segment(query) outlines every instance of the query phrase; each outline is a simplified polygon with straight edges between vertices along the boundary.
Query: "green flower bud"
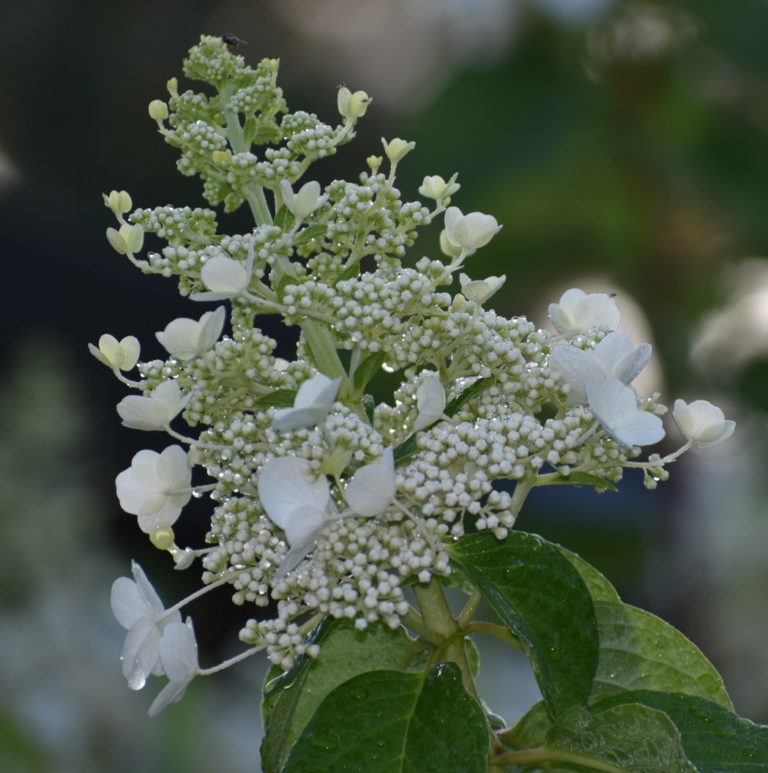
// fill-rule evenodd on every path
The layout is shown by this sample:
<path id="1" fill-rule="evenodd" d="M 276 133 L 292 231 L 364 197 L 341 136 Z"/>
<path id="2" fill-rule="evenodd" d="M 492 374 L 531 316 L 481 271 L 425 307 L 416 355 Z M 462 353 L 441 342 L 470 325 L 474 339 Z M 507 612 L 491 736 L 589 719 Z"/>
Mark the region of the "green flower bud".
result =
<path id="1" fill-rule="evenodd" d="M 126 247 L 126 251 L 133 254 L 141 251 L 143 245 L 144 233 L 143 228 L 139 225 L 135 225 L 123 224 L 120 228 L 118 234 L 122 239 Z"/>
<path id="2" fill-rule="evenodd" d="M 366 160 L 366 162 L 374 175 L 377 173 L 382 163 L 383 159 L 381 156 L 370 155 Z"/>
<path id="3" fill-rule="evenodd" d="M 395 138 L 388 143 L 382 137 L 382 142 L 387 156 L 391 163 L 395 163 L 399 162 L 409 152 L 415 147 L 415 142 L 408 142 L 399 138 Z"/>
<path id="4" fill-rule="evenodd" d="M 140 346 L 138 340 L 133 336 L 128 336 L 119 341 L 113 336 L 109 334 L 104 334 L 99 339 L 97 347 L 89 343 L 87 348 L 94 357 L 113 370 L 130 370 L 136 365 L 140 352 Z"/>
<path id="5" fill-rule="evenodd" d="M 127 254 L 128 250 L 127 244 L 120 233 L 114 228 L 110 227 L 106 229 L 106 238 L 114 250 L 120 254 Z"/>
<path id="6" fill-rule="evenodd" d="M 177 78 L 173 77 L 167 81 L 166 87 L 168 91 L 171 96 L 178 96 L 178 82 Z"/>
<path id="7" fill-rule="evenodd" d="M 125 191 L 117 191 L 113 190 L 107 195 L 103 193 L 103 199 L 106 206 L 111 209 L 116 216 L 129 212 L 132 208 L 132 201 L 130 195 Z"/>
<path id="8" fill-rule="evenodd" d="M 155 99 L 150 102 L 148 108 L 149 117 L 156 121 L 161 122 L 167 119 L 169 115 L 169 112 L 167 104 L 161 100 Z"/>
<path id="9" fill-rule="evenodd" d="M 232 154 L 230 150 L 218 150 L 213 152 L 211 157 L 214 164 L 221 166 L 230 166 L 232 161 Z"/>
<path id="10" fill-rule="evenodd" d="M 337 99 L 337 104 L 339 112 L 345 119 L 354 120 L 364 115 L 371 100 L 365 91 L 357 91 L 353 93 L 345 86 L 339 88 Z"/>
<path id="11" fill-rule="evenodd" d="M 439 243 L 441 251 L 447 256 L 453 258 L 458 258 L 462 253 L 462 249 L 460 246 L 456 245 L 449 240 L 446 231 L 444 230 L 440 232 Z"/>
<path id="12" fill-rule="evenodd" d="M 460 185 L 455 182 L 457 175 L 455 174 L 446 182 L 440 175 L 428 176 L 424 177 L 422 184 L 418 190 L 421 196 L 433 199 L 437 201 L 442 201 L 451 196 L 459 190 Z"/>
<path id="13" fill-rule="evenodd" d="M 165 551 L 173 547 L 174 545 L 175 536 L 172 528 L 168 527 L 168 528 L 159 529 L 150 535 L 150 541 L 157 549 Z"/>
<path id="14" fill-rule="evenodd" d="M 351 453 L 347 450 L 340 448 L 336 448 L 330 454 L 326 454 L 322 462 L 320 469 L 320 473 L 336 477 L 340 476 L 351 460 Z"/>

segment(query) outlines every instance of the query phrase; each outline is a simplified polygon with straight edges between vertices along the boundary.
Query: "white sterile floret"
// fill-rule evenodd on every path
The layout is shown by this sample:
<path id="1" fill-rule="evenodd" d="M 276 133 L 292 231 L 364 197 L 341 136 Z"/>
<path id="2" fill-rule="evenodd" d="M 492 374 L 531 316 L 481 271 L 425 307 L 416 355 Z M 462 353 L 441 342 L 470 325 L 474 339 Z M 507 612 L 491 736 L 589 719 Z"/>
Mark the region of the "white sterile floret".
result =
<path id="1" fill-rule="evenodd" d="M 321 195 L 321 188 L 319 183 L 315 181 L 311 181 L 304 184 L 296 194 L 287 180 L 282 180 L 280 184 L 281 191 L 286 208 L 293 214 L 297 221 L 301 221 L 323 204 L 327 199 L 327 195 Z"/>
<path id="2" fill-rule="evenodd" d="M 113 614 L 122 627 L 128 631 L 121 656 L 122 671 L 131 689 L 138 690 L 143 688 L 149 675 L 164 673 L 160 661 L 159 644 L 162 632 L 170 625 L 181 620 L 181 614 L 177 611 L 166 615 L 162 602 L 139 564 L 133 561 L 131 567 L 134 580 L 124 576 L 116 579 L 112 585 L 110 602 Z"/>
<path id="3" fill-rule="evenodd" d="M 417 431 L 429 426 L 443 417 L 446 404 L 446 398 L 445 391 L 436 374 L 430 370 L 416 391 L 416 400 L 418 412 L 412 431 Z"/>
<path id="4" fill-rule="evenodd" d="M 149 450 L 141 450 L 132 458 L 131 467 L 121 472 L 116 479 L 116 488 L 121 507 L 127 512 L 138 516 L 139 527 L 147 534 L 152 534 L 161 529 L 171 527 L 191 497 L 191 466 L 186 452 L 179 445 L 171 445 L 159 453 Z"/>
<path id="5" fill-rule="evenodd" d="M 455 174 L 446 182 L 440 175 L 429 176 L 425 176 L 421 185 L 418 190 L 419 194 L 427 198 L 433 199 L 437 201 L 442 201 L 451 196 L 459 190 L 461 186 L 456 182 L 457 174 Z"/>
<path id="6" fill-rule="evenodd" d="M 245 262 L 220 255 L 209 259 L 203 266 L 200 273 L 200 278 L 209 291 L 191 294 L 190 299 L 198 301 L 210 301 L 230 299 L 240 296 L 246 292 L 250 282 L 253 260 L 250 258 Z"/>
<path id="7" fill-rule="evenodd" d="M 327 480 L 323 476 L 313 478 L 309 461 L 301 457 L 275 457 L 265 463 L 260 470 L 258 480 L 258 491 L 262 506 L 269 519 L 284 531 L 287 541 L 291 548 L 277 572 L 279 577 L 296 567 L 310 551 L 326 522 L 326 509 L 330 500 L 330 492 Z"/>
<path id="8" fill-rule="evenodd" d="M 582 289 L 573 288 L 566 291 L 561 297 L 558 303 L 549 304 L 548 314 L 556 330 L 563 335 L 586 333 L 594 327 L 604 327 L 614 331 L 620 322 L 620 312 L 615 302 L 611 296 L 605 293 L 585 293 Z"/>
<path id="9" fill-rule="evenodd" d="M 396 479 L 392 447 L 388 447 L 377 461 L 359 468 L 352 477 L 346 488 L 345 496 L 350 507 L 357 515 L 371 517 L 379 514 L 393 501 L 396 491 Z"/>
<path id="10" fill-rule="evenodd" d="M 564 382 L 570 385 L 569 399 L 572 404 L 585 404 L 587 401 L 585 385 L 588 380 L 602 381 L 608 378 L 615 378 L 627 385 L 633 381 L 649 361 L 653 350 L 649 344 L 642 344 L 635 347 L 629 335 L 622 332 L 613 332 L 608 335 L 591 351 L 586 351 L 567 344 L 559 345 L 553 348 L 548 362 L 551 369 L 560 373 Z"/>
<path id="11" fill-rule="evenodd" d="M 458 207 L 449 207 L 445 213 L 445 233 L 449 242 L 465 250 L 475 250 L 487 244 L 500 229 L 501 227 L 493 216 L 478 212 L 474 212 L 464 215 Z"/>
<path id="12" fill-rule="evenodd" d="M 639 409 L 637 396 L 634 390 L 614 377 L 601 381 L 588 381 L 585 386 L 589 406 L 595 417 L 609 434 L 625 447 L 652 445 L 664 437 L 664 431 L 661 419 L 656 415 Z"/>
<path id="13" fill-rule="evenodd" d="M 113 336 L 109 334 L 104 334 L 99 339 L 97 347 L 89 343 L 88 348 L 91 354 L 104 364 L 113 370 L 131 370 L 137 363 L 140 351 L 139 340 L 133 336 L 127 336 L 119 341 Z"/>
<path id="14" fill-rule="evenodd" d="M 725 419 L 723 412 L 720 408 L 705 400 L 697 400 L 689 404 L 681 399 L 677 399 L 674 404 L 672 414 L 675 421 L 685 437 L 693 446 L 700 447 L 712 445 L 730 437 L 735 428 L 735 421 Z"/>
<path id="15" fill-rule="evenodd" d="M 159 644 L 159 654 L 163 672 L 170 680 L 155 698 L 149 709 L 149 716 L 153 717 L 170 704 L 180 700 L 189 684 L 199 671 L 197 644 L 191 619 L 187 618 L 186 622 L 175 621 L 164 628 Z"/>
<path id="16" fill-rule="evenodd" d="M 462 294 L 468 299 L 480 305 L 486 301 L 502 287 L 506 279 L 506 275 L 496 276 L 490 276 L 482 280 L 471 280 L 465 273 L 460 273 L 459 278 L 461 290 Z"/>
<path id="17" fill-rule="evenodd" d="M 165 429 L 180 412 L 189 398 L 182 398 L 180 386 L 175 379 L 160 383 L 148 396 L 129 396 L 122 399 L 117 405 L 117 411 L 122 420 L 122 424 L 126 427 L 149 431 Z"/>
<path id="18" fill-rule="evenodd" d="M 222 305 L 212 311 L 206 312 L 197 320 L 186 318 L 178 318 L 168 323 L 164 330 L 154 333 L 157 339 L 170 355 L 183 361 L 191 359 L 205 353 L 215 344 L 222 332 L 226 317 L 226 308 Z"/>
<path id="19" fill-rule="evenodd" d="M 325 419 L 336 397 L 340 384 L 341 379 L 331 379 L 323 374 L 316 374 L 301 385 L 296 395 L 293 408 L 280 409 L 276 411 L 272 426 L 279 431 L 286 431 L 302 427 L 316 426 Z"/>

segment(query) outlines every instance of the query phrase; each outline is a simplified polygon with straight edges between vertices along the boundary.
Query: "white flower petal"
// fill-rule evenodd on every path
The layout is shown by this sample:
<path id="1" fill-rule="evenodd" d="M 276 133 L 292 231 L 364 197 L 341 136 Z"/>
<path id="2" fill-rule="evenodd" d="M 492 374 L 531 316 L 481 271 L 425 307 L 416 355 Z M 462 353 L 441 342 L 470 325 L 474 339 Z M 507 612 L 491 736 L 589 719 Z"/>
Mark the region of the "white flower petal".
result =
<path id="1" fill-rule="evenodd" d="M 213 311 L 206 312 L 197 320 L 190 319 L 185 317 L 174 319 L 163 330 L 155 333 L 157 339 L 170 355 L 184 361 L 197 357 L 209 350 L 219 338 L 223 329 L 226 317 L 226 310 L 224 306 L 220 306 Z"/>
<path id="2" fill-rule="evenodd" d="M 111 609 L 115 617 L 123 628 L 129 629 L 140 619 L 146 616 L 148 604 L 146 599 L 140 591 L 135 582 L 126 577 L 119 577 L 113 583 L 110 596 Z"/>
<path id="3" fill-rule="evenodd" d="M 586 390 L 590 409 L 606 431 L 627 448 L 654 444 L 664 437 L 663 425 L 659 417 L 648 412 L 639 410 L 637 406 L 637 397 L 633 389 L 617 379 L 612 378 L 601 382 L 587 381 Z"/>
<path id="4" fill-rule="evenodd" d="M 323 513 L 330 499 L 330 493 L 327 480 L 322 476 L 316 479 L 312 479 L 310 463 L 305 459 L 294 457 L 276 457 L 266 462 L 260 470 L 258 482 L 259 495 L 263 509 L 269 518 L 279 527 L 286 531 L 292 513 L 298 509 L 308 507 Z"/>
<path id="5" fill-rule="evenodd" d="M 297 392 L 293 408 L 280 409 L 275 412 L 272 426 L 279 431 L 287 431 L 302 427 L 315 426 L 325 419 L 336 397 L 341 382 L 341 378 L 331 379 L 323 374 L 317 374 L 303 383 Z"/>
<path id="6" fill-rule="evenodd" d="M 159 642 L 159 654 L 165 673 L 172 682 L 188 682 L 195 676 L 198 670 L 198 653 L 195 635 L 191 620 L 187 618 L 186 622 L 175 622 L 165 627 Z"/>
<path id="7" fill-rule="evenodd" d="M 612 297 L 605 293 L 594 293 L 588 294 L 577 288 L 573 288 L 566 291 L 561 297 L 558 303 L 550 304 L 548 311 L 550 319 L 559 333 L 563 335 L 569 335 L 579 333 L 586 333 L 594 327 L 605 327 L 615 331 L 620 319 L 620 313 Z"/>
<path id="8" fill-rule="evenodd" d="M 171 526 L 191 497 L 191 466 L 186 452 L 178 445 L 168 446 L 161 454 L 146 449 L 139 452 L 133 457 L 131 467 L 121 472 L 116 479 L 116 491 L 121 506 L 126 512 L 139 516 L 139 527 L 147 533 L 152 533 L 160 528 L 167 528 Z"/>
<path id="9" fill-rule="evenodd" d="M 486 245 L 501 228 L 494 217 L 480 212 L 474 212 L 464 215 L 458 207 L 449 207 L 445 214 L 445 230 L 448 240 L 452 243 L 466 250 L 474 250 Z"/>
<path id="10" fill-rule="evenodd" d="M 701 447 L 715 444 L 724 440 L 731 436 L 735 428 L 735 422 L 731 420 L 726 420 L 720 408 L 705 400 L 698 400 L 688 404 L 680 398 L 674 402 L 673 417 L 684 435 L 694 446 Z"/>
<path id="11" fill-rule="evenodd" d="M 549 365 L 551 369 L 561 374 L 563 381 L 571 386 L 568 396 L 571 404 L 584 404 L 587 400 L 585 389 L 586 382 L 591 380 L 598 381 L 604 380 L 606 376 L 604 369 L 592 354 L 567 344 L 562 344 L 553 348 L 549 359 Z"/>
<path id="12" fill-rule="evenodd" d="M 436 374 L 429 371 L 416 391 L 416 398 L 418 413 L 414 424 L 413 431 L 417 431 L 429 426 L 443 417 L 446 404 L 445 392 Z"/>
<path id="13" fill-rule="evenodd" d="M 393 455 L 393 449 L 389 446 L 380 459 L 357 470 L 348 484 L 345 492 L 347 501 L 351 509 L 360 516 L 371 517 L 379 514 L 393 501 L 396 491 L 396 479 Z"/>
<path id="14" fill-rule="evenodd" d="M 214 293 L 227 293 L 233 296 L 241 294 L 247 288 L 250 277 L 243 263 L 234 259 L 222 256 L 216 256 L 206 261 L 201 270 L 201 279 L 207 288 Z"/>
<path id="15" fill-rule="evenodd" d="M 122 672 L 128 683 L 130 689 L 139 690 L 143 688 L 149 675 L 155 670 L 159 657 L 159 649 L 160 631 L 154 619 L 149 617 L 143 617 L 127 633 L 121 658 L 122 662 Z"/>

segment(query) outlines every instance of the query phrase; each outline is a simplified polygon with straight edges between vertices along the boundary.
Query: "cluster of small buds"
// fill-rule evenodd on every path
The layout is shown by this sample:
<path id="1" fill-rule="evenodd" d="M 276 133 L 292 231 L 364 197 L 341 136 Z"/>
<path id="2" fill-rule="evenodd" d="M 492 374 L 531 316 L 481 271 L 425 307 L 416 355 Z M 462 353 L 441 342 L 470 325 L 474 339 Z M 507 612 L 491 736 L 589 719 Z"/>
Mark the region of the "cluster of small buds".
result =
<path id="1" fill-rule="evenodd" d="M 178 91 L 176 80 L 169 81 L 170 102 L 153 101 L 149 111 L 167 142 L 181 149 L 180 169 L 203 177 L 205 197 L 229 210 L 246 201 L 256 222 L 250 233 L 222 235 L 213 210 L 194 208 L 134 209 L 128 193 L 113 191 L 103 199 L 119 223 L 106 234 L 111 246 L 145 272 L 178 277 L 180 294 L 215 308 L 168 322 L 155 336 L 166 357 L 141 362 L 138 340 L 104 335 L 90 351 L 135 393 L 116 407 L 124 425 L 142 431 L 165 431 L 173 442 L 161 452 L 140 450 L 115 482 L 121 506 L 179 570 L 201 561 L 204 587 L 185 601 L 222 584 L 231 586 L 235 604 L 278 605 L 274 618 L 248 622 L 240 638 L 252 647 L 233 662 L 263 648 L 274 663 L 288 669 L 297 657 L 318 655 L 309 635 L 324 617 L 348 620 L 359 630 L 378 622 L 396 628 L 410 612 L 404 586 L 451 576 L 448 547 L 470 528 L 504 539 L 513 527 L 525 495 L 532 487 L 573 482 L 609 489 L 629 466 L 642 469 L 650 486 L 667 476 L 667 466 L 687 449 L 724 440 L 734 428 L 719 409 L 703 401 L 675 403 L 673 417 L 687 440 L 675 453 L 633 462 L 643 448 L 664 438 L 659 396 L 641 399 L 630 385 L 650 359 L 651 348 L 616 330 L 620 314 L 613 297 L 571 289 L 548 308 L 555 333 L 483 308 L 507 277 L 474 278 L 463 271 L 465 262 L 501 229 L 493 216 L 447 206 L 459 187 L 455 177 L 426 176 L 418 192 L 431 203 L 402 201 L 393 173 L 415 144 L 398 138 L 383 143 L 390 174 L 379 171 L 384 157 L 372 157 L 358 182 L 298 183 L 311 161 L 330 154 L 349 138 L 371 100 L 364 92 L 339 88 L 340 127 L 334 129 L 306 112 L 289 113 L 276 82 L 277 62 L 266 59 L 253 71 L 221 39 L 204 37 L 185 63 L 185 72 L 214 86 L 214 96 Z M 165 610 L 143 574 L 134 568 L 134 579 L 122 578 L 112 599 L 117 616 L 130 632 L 126 645 L 131 687 L 140 687 L 150 673 L 168 673 L 172 686 L 154 709 L 178 698 L 192 676 L 220 670 L 199 668 L 192 630 L 177 612 L 184 602 Z M 207 495 L 214 505 L 204 547 L 177 546 L 173 528 L 190 499 Z M 293 361 L 275 357 L 276 342 L 253 325 L 256 314 L 277 314 L 301 332 Z M 449 261 L 424 257 L 405 265 L 418 230 L 443 215 L 440 244 Z M 398 381 L 389 400 L 374 400 L 372 385 L 383 370 Z M 139 260 L 145 231 L 168 242 L 162 250 Z M 121 607 L 135 601 L 139 614 Z M 138 381 L 125 375 L 138 366 Z M 201 469 L 208 480 L 195 485 Z"/>

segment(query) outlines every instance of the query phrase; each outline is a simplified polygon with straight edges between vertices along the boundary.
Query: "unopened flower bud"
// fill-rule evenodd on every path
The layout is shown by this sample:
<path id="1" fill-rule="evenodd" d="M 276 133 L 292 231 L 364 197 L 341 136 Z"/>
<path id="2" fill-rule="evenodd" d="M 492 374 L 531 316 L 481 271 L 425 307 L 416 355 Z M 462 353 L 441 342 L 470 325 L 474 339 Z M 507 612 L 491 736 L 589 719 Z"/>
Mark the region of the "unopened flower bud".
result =
<path id="1" fill-rule="evenodd" d="M 673 405 L 673 417 L 685 437 L 693 446 L 701 447 L 715 444 L 730 437 L 735 428 L 735 421 L 725 419 L 723 412 L 720 408 L 705 400 L 697 400 L 689 404 L 678 398 Z"/>
<path id="2" fill-rule="evenodd" d="M 112 227 L 108 227 L 106 230 L 106 237 L 109 243 L 116 252 L 123 255 L 127 254 L 128 248 L 126 243 L 118 231 Z"/>
<path id="3" fill-rule="evenodd" d="M 172 528 L 168 527 L 159 529 L 151 534 L 149 538 L 154 547 L 164 551 L 170 549 L 174 544 L 175 536 Z"/>
<path id="4" fill-rule="evenodd" d="M 97 347 L 92 344 L 88 344 L 89 351 L 94 357 L 113 370 L 131 370 L 137 363 L 140 351 L 139 341 L 133 336 L 128 336 L 119 341 L 113 336 L 109 334 L 104 334 L 99 339 Z"/>
<path id="5" fill-rule="evenodd" d="M 178 96 L 178 82 L 177 78 L 173 77 L 167 81 L 166 86 L 168 91 L 171 96 Z"/>
<path id="6" fill-rule="evenodd" d="M 132 209 L 132 201 L 130 195 L 125 191 L 117 191 L 113 190 L 107 195 L 103 193 L 103 198 L 105 205 L 112 210 L 115 215 L 125 214 Z"/>
<path id="7" fill-rule="evenodd" d="M 341 448 L 336 448 L 330 453 L 324 456 L 319 472 L 326 475 L 330 475 L 333 477 L 339 477 L 350 462 L 351 458 L 351 451 Z"/>
<path id="8" fill-rule="evenodd" d="M 455 174 L 446 182 L 442 177 L 438 175 L 424 177 L 422 184 L 418 190 L 421 196 L 433 199 L 437 201 L 442 201 L 451 196 L 459 190 L 461 186 L 455 182 L 457 175 Z"/>
<path id="9" fill-rule="evenodd" d="M 297 193 L 294 193 L 288 180 L 282 180 L 280 186 L 286 208 L 291 212 L 298 221 L 302 221 L 316 209 L 324 203 L 327 197 L 321 194 L 320 184 L 315 181 L 306 182 Z"/>
<path id="10" fill-rule="evenodd" d="M 370 155 L 372 156 L 367 157 L 366 162 L 373 174 L 377 173 L 382 163 L 383 159 L 381 156 Z"/>
<path id="11" fill-rule="evenodd" d="M 214 163 L 219 166 L 230 166 L 232 161 L 232 154 L 230 150 L 217 150 L 212 153 L 211 157 L 213 162 Z"/>
<path id="12" fill-rule="evenodd" d="M 464 250 L 475 250 L 487 244 L 501 228 L 494 217 L 478 212 L 472 212 L 464 215 L 458 207 L 449 207 L 445 214 L 445 228 L 448 240 Z"/>
<path id="13" fill-rule="evenodd" d="M 386 154 L 391 163 L 395 163 L 399 162 L 409 152 L 415 147 L 415 141 L 408 142 L 399 138 L 395 138 L 388 143 L 382 137 L 382 142 Z"/>
<path id="14" fill-rule="evenodd" d="M 459 278 L 461 289 L 466 298 L 480 305 L 490 298 L 504 283 L 506 279 L 506 275 L 498 276 L 490 276 L 483 280 L 471 280 L 467 275 L 462 273 Z"/>
<path id="15" fill-rule="evenodd" d="M 149 116 L 154 120 L 160 122 L 165 120 L 169 117 L 169 113 L 167 104 L 161 100 L 155 99 L 150 102 L 148 108 Z"/>
<path id="16" fill-rule="evenodd" d="M 138 225 L 123 224 L 120 228 L 118 234 L 122 239 L 126 247 L 126 252 L 133 254 L 141 251 L 143 245 L 144 233 L 142 226 Z"/>
<path id="17" fill-rule="evenodd" d="M 366 111 L 371 99 L 366 92 L 360 90 L 353 93 L 345 86 L 339 88 L 337 99 L 337 104 L 339 112 L 345 119 L 354 120 L 363 116 Z"/>
<path id="18" fill-rule="evenodd" d="M 462 252 L 462 248 L 452 243 L 448 238 L 446 230 L 442 230 L 439 237 L 439 243 L 441 251 L 447 256 L 453 258 L 458 258 Z"/>

